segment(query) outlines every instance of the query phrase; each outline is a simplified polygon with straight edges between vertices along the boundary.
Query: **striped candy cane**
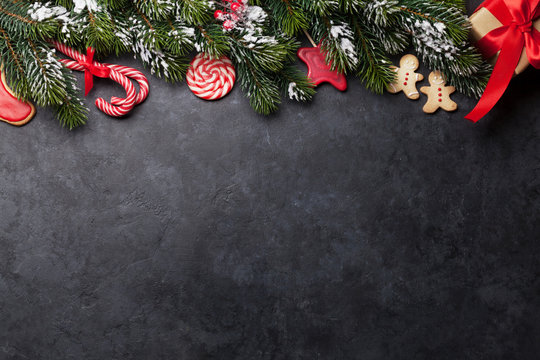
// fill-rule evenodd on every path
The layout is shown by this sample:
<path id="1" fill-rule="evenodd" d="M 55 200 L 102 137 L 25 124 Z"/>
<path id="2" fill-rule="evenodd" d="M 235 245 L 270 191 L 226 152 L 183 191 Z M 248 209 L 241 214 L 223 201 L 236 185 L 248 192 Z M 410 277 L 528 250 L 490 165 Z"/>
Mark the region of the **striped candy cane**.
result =
<path id="1" fill-rule="evenodd" d="M 89 92 L 93 85 L 93 76 L 107 77 L 123 86 L 126 91 L 126 98 L 121 98 L 113 96 L 110 103 L 101 98 L 96 99 L 95 103 L 98 109 L 111 116 L 118 117 L 123 116 L 130 112 L 134 106 L 144 101 L 148 95 L 149 91 L 149 84 L 147 78 L 140 72 L 129 67 L 111 64 L 100 63 L 93 60 L 93 50 L 89 48 L 87 56 L 81 54 L 75 50 L 57 42 L 53 42 L 55 48 L 70 58 L 60 60 L 64 65 L 70 69 L 85 72 L 85 95 Z M 139 90 L 138 94 L 129 78 L 136 80 L 139 86 Z"/>
<path id="2" fill-rule="evenodd" d="M 139 91 L 136 97 L 135 101 L 135 105 L 137 105 L 144 101 L 147 97 L 149 92 L 149 84 L 147 79 L 145 75 L 139 71 L 135 69 L 128 67 L 119 65 L 111 64 L 103 64 L 108 67 L 120 73 L 129 78 L 133 79 L 138 82 L 139 87 Z M 117 105 L 121 105 L 125 99 L 120 98 L 116 97 L 111 97 L 111 103 Z"/>

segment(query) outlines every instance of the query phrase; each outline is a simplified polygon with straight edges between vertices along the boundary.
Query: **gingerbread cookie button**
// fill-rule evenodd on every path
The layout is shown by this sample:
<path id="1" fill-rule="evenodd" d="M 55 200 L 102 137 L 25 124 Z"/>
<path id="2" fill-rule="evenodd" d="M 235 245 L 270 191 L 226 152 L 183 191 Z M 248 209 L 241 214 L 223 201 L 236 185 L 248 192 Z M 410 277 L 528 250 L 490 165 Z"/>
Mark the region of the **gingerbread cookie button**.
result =
<path id="1" fill-rule="evenodd" d="M 426 113 L 434 113 L 439 107 L 446 111 L 454 111 L 458 108 L 457 103 L 451 100 L 450 95 L 455 92 L 455 86 L 445 86 L 446 82 L 446 79 L 444 75 L 438 71 L 434 71 L 430 73 L 429 78 L 430 86 L 421 87 L 420 91 L 428 96 L 428 99 L 422 110 Z"/>

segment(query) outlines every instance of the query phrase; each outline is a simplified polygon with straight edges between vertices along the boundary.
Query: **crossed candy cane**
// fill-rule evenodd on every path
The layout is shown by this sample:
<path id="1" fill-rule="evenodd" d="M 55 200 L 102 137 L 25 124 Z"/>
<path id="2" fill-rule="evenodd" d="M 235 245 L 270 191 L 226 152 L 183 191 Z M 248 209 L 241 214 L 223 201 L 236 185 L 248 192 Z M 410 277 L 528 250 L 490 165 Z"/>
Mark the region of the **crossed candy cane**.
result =
<path id="1" fill-rule="evenodd" d="M 148 95 L 149 91 L 149 84 L 147 79 L 144 74 L 137 70 L 129 67 L 114 64 L 100 63 L 93 60 L 94 52 L 94 48 L 88 47 L 86 56 L 73 49 L 53 40 L 53 44 L 57 50 L 71 59 L 59 59 L 63 64 L 70 69 L 85 72 L 85 97 L 93 86 L 93 76 L 105 78 L 109 78 L 123 86 L 126 91 L 126 98 L 121 98 L 113 96 L 110 103 L 102 98 L 96 99 L 95 104 L 98 109 L 111 116 L 118 117 L 123 116 L 130 112 L 134 106 L 144 101 Z M 139 92 L 137 93 L 134 86 L 130 80 L 130 78 L 138 82 L 139 88 Z"/>

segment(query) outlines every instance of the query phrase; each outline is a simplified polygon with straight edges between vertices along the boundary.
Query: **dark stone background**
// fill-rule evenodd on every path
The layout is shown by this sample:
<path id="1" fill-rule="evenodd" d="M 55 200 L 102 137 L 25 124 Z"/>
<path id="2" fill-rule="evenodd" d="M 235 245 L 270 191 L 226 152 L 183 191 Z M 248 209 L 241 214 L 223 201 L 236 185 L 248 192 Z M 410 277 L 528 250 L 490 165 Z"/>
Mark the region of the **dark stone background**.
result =
<path id="1" fill-rule="evenodd" d="M 194 97 L 185 84 L 170 85 L 151 77 L 151 96 L 126 119 L 114 120 L 97 111 L 91 102 L 97 97 L 123 93 L 120 88 L 100 79 L 87 101 L 92 110 L 87 127 L 70 132 L 59 127 L 51 112 L 42 108 L 34 120 L 22 129 L 0 123 L 0 359 L 536 359 L 540 353 L 539 206 L 539 118 L 540 72 L 531 70 L 515 79 L 498 107 L 476 126 L 462 118 L 475 102 L 458 94 L 459 112 L 423 115 L 422 100 L 413 103 L 401 95 L 373 95 L 353 78 L 346 94 L 324 84 L 310 105 L 285 102 L 277 114 L 267 118 L 255 115 L 238 87 L 221 102 L 205 102 Z M 141 67 L 128 57 L 117 62 Z"/>

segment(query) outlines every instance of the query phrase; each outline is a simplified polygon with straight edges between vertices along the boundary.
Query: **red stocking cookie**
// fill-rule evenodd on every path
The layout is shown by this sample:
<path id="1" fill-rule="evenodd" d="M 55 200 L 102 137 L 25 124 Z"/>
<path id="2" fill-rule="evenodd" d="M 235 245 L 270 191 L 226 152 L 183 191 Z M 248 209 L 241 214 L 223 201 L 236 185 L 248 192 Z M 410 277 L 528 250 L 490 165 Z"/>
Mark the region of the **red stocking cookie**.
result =
<path id="1" fill-rule="evenodd" d="M 410 99 L 415 100 L 419 98 L 419 94 L 416 88 L 416 82 L 423 80 L 424 78 L 422 74 L 415 73 L 419 66 L 419 61 L 416 56 L 408 54 L 402 57 L 400 61 L 400 67 L 391 66 L 391 68 L 396 74 L 396 81 L 387 86 L 387 91 L 394 94 L 403 91 L 406 97 Z"/>
<path id="2" fill-rule="evenodd" d="M 31 103 L 18 100 L 7 84 L 4 72 L 2 70 L 0 85 L 0 120 L 16 126 L 20 126 L 29 122 L 35 114 L 35 108 Z"/>
<path id="3" fill-rule="evenodd" d="M 445 76 L 438 71 L 430 72 L 429 78 L 430 86 L 421 87 L 420 91 L 428 96 L 428 100 L 422 109 L 426 113 L 434 113 L 439 107 L 446 111 L 455 111 L 458 107 L 456 103 L 450 99 L 450 94 L 456 91 L 454 86 L 445 86 L 446 82 Z"/>

